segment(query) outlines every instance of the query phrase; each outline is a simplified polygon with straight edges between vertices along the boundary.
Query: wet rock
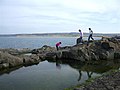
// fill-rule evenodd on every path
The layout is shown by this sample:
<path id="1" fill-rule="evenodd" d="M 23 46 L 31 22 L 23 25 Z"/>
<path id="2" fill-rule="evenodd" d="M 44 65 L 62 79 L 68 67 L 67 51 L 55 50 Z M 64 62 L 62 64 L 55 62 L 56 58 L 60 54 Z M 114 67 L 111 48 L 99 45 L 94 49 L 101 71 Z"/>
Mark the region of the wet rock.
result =
<path id="1" fill-rule="evenodd" d="M 69 59 L 77 60 L 84 61 L 89 60 L 89 57 L 86 49 L 82 47 L 76 46 L 72 47 L 70 50 L 66 50 L 62 51 L 62 58 Z"/>
<path id="2" fill-rule="evenodd" d="M 9 63 L 4 63 L 0 64 L 0 69 L 4 69 L 9 68 Z"/>
<path id="3" fill-rule="evenodd" d="M 38 63 L 41 61 L 38 55 L 34 54 L 33 54 L 29 56 L 25 56 L 24 55 L 23 60 L 24 65 L 30 65 Z"/>
<path id="4" fill-rule="evenodd" d="M 60 58 L 67 59 L 72 59 L 71 56 L 72 54 L 68 51 L 70 50 L 66 50 L 62 51 L 62 57 Z"/>
<path id="5" fill-rule="evenodd" d="M 23 60 L 20 58 L 16 56 L 14 56 L 6 52 L 1 52 L 0 50 L 0 65 L 5 68 L 13 67 L 18 66 L 23 64 Z"/>
<path id="6" fill-rule="evenodd" d="M 55 60 L 56 58 L 56 52 L 49 52 L 51 53 L 46 53 L 45 59 L 51 60 Z"/>
<path id="7" fill-rule="evenodd" d="M 62 50 L 69 50 L 73 47 L 71 46 L 65 46 L 63 47 L 59 47 L 61 51 Z"/>
<path id="8" fill-rule="evenodd" d="M 116 59 L 120 59 L 120 52 L 115 52 L 114 55 L 115 60 Z"/>
<path id="9" fill-rule="evenodd" d="M 32 52 L 32 54 L 37 54 L 41 53 L 42 54 L 43 53 L 52 52 L 56 50 L 55 47 L 52 47 L 45 45 L 42 47 L 37 49 L 33 49 Z"/>
<path id="10" fill-rule="evenodd" d="M 9 48 L 5 49 L 0 49 L 0 51 L 9 53 L 9 54 L 13 55 L 17 55 L 25 53 L 30 53 L 31 51 L 32 50 L 28 48 L 16 49 L 12 48 Z"/>
<path id="11" fill-rule="evenodd" d="M 33 49 L 32 52 L 32 54 L 38 54 L 39 52 L 39 50 L 37 49 Z"/>
<path id="12" fill-rule="evenodd" d="M 61 51 L 57 51 L 56 54 L 56 59 L 60 59 L 62 56 L 62 52 Z"/>
<path id="13" fill-rule="evenodd" d="M 91 56 L 91 60 L 99 60 L 98 56 L 94 54 L 96 53 L 92 52 L 91 51 L 91 55 L 89 56 Z"/>
<path id="14" fill-rule="evenodd" d="M 103 42 L 101 45 L 102 48 L 108 51 L 108 50 L 112 49 L 111 48 L 108 42 Z"/>
<path id="15" fill-rule="evenodd" d="M 39 53 L 35 55 L 39 56 L 39 59 L 43 60 L 42 61 L 46 59 L 46 53 Z"/>

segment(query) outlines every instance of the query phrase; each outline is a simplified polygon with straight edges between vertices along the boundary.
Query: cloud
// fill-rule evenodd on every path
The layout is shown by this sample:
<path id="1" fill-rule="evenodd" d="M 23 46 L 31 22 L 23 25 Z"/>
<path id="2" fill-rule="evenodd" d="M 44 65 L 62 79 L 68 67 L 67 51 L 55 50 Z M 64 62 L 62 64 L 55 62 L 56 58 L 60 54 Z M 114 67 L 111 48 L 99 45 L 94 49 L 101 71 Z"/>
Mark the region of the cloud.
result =
<path id="1" fill-rule="evenodd" d="M 15 31 L 15 29 L 18 30 L 21 28 L 23 29 L 26 28 L 26 32 L 30 32 L 28 31 L 34 29 L 33 32 L 44 32 L 42 31 L 51 32 L 49 29 L 49 28 L 53 28 L 53 33 L 55 30 L 54 29 L 58 28 L 57 32 L 67 31 L 71 31 L 80 27 L 80 26 L 87 27 L 89 26 L 97 28 L 102 27 L 102 26 L 107 28 L 112 27 L 112 23 L 117 25 L 120 23 L 119 18 L 120 20 L 120 7 L 119 5 L 120 1 L 118 0 L 75 0 L 1 0 L 0 3 L 0 10 L 1 14 L 0 19 L 0 27 L 8 28 L 6 30 L 2 30 L 7 32 L 9 29 L 10 28 L 14 30 L 12 31 L 17 33 L 19 31 Z M 101 32 L 100 28 L 99 30 L 95 32 Z M 114 24 L 113 26 L 114 29 L 116 27 Z M 38 29 L 43 28 L 43 31 Z M 118 33 L 118 28 L 117 31 Z"/>

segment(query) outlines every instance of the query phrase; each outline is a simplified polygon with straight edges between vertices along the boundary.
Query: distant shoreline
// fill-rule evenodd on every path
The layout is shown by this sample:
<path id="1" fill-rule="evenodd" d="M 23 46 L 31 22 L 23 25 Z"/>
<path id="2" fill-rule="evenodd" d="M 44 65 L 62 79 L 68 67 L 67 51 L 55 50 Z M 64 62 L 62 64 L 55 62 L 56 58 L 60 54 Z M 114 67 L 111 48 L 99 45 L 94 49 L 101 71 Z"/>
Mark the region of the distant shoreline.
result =
<path id="1" fill-rule="evenodd" d="M 0 37 L 56 37 L 54 38 L 59 37 L 79 37 L 79 33 L 45 33 L 39 34 L 40 33 L 36 34 L 0 34 Z M 93 37 L 100 37 L 105 36 L 112 37 L 118 35 L 116 36 L 120 36 L 120 32 L 119 34 L 103 34 L 99 33 L 95 33 L 94 32 Z M 84 37 L 88 37 L 89 35 L 89 33 L 84 33 L 83 35 Z"/>

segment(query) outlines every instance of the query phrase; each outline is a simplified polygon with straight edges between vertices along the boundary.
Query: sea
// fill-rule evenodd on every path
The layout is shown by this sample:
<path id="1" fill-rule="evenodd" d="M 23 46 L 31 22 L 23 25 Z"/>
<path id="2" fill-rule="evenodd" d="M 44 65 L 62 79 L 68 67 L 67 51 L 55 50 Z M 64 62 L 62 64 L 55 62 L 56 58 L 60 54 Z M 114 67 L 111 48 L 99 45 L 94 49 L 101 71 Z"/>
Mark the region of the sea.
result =
<path id="1" fill-rule="evenodd" d="M 39 48 L 45 45 L 51 46 L 54 47 L 57 42 L 62 42 L 61 46 L 71 46 L 76 44 L 76 41 L 77 37 L 63 37 L 65 38 L 59 37 L 0 37 L 0 48 L 18 48 L 16 49 L 23 48 L 31 48 L 31 49 L 35 48 Z"/>

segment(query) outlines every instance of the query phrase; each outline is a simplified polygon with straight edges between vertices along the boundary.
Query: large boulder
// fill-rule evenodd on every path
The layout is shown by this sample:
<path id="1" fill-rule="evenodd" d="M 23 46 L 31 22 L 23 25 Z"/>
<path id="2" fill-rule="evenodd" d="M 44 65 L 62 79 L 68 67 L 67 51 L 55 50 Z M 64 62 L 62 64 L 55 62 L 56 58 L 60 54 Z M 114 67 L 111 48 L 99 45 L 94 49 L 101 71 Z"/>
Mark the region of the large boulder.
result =
<path id="1" fill-rule="evenodd" d="M 60 59 L 62 55 L 62 51 L 56 51 L 54 52 L 50 52 L 46 53 L 45 58 L 45 59 L 49 60 L 49 59 L 53 60 Z"/>
<path id="2" fill-rule="evenodd" d="M 61 58 L 61 50 L 69 49 L 70 47 L 71 46 L 61 47 L 60 46 L 60 51 L 57 51 L 55 47 L 52 47 L 45 45 L 43 47 L 36 49 L 34 49 L 32 50 L 32 54 L 37 54 L 35 55 L 40 56 L 38 57 L 42 60 L 48 59 L 47 60 L 51 59 L 49 60 L 55 60 L 57 58 Z"/>
<path id="3" fill-rule="evenodd" d="M 89 55 L 91 58 L 91 60 L 109 60 L 114 59 L 114 47 L 111 47 L 109 43 L 107 42 L 103 42 L 99 41 L 99 42 L 94 41 L 94 42 L 90 44 L 88 48 L 90 49 L 88 49 Z"/>
<path id="4" fill-rule="evenodd" d="M 32 52 L 32 54 L 40 54 L 45 53 L 52 52 L 56 50 L 55 47 L 52 47 L 45 45 L 42 47 L 37 49 L 33 49 Z"/>
<path id="5" fill-rule="evenodd" d="M 21 65 L 23 64 L 23 60 L 20 58 L 16 56 L 14 56 L 6 52 L 1 52 L 0 50 L 0 69 L 9 68 Z"/>
<path id="6" fill-rule="evenodd" d="M 66 50 L 62 51 L 62 58 L 66 59 L 70 59 L 84 61 L 89 60 L 89 58 L 87 50 L 83 45 L 76 45 L 78 46 L 73 46 L 70 50 Z"/>
<path id="7" fill-rule="evenodd" d="M 110 38 L 102 37 L 101 43 L 106 44 L 106 49 L 107 47 L 109 51 L 109 49 L 114 49 L 116 52 L 116 50 L 120 50 L 120 41 L 115 38 L 111 37 L 113 38 Z"/>
<path id="8" fill-rule="evenodd" d="M 33 54 L 29 56 L 23 56 L 23 64 L 26 66 L 39 63 L 41 60 L 38 55 L 34 54 Z"/>

